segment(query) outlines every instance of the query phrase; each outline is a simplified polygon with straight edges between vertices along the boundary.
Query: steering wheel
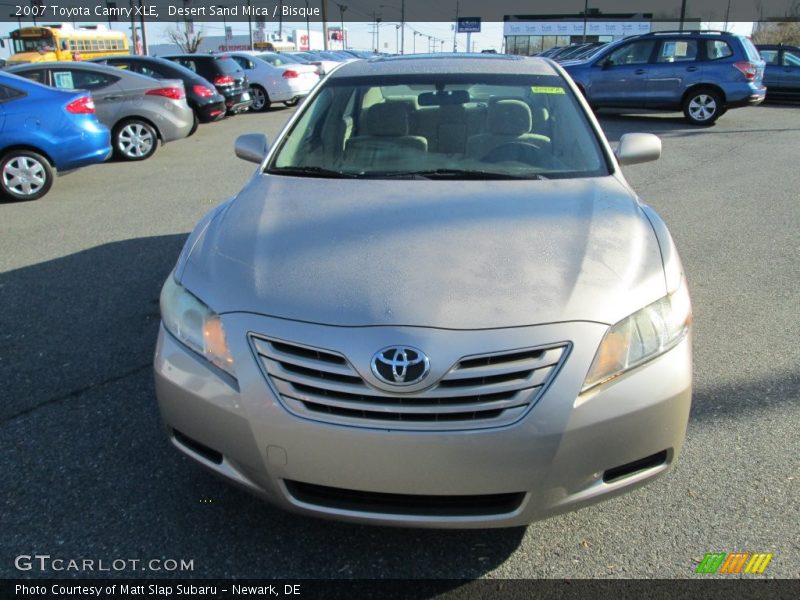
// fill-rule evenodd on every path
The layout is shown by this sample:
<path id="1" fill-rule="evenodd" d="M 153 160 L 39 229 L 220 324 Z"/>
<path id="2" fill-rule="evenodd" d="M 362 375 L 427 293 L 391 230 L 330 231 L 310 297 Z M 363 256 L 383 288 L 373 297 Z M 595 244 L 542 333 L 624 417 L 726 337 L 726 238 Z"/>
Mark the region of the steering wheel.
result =
<path id="1" fill-rule="evenodd" d="M 481 158 L 482 162 L 490 163 L 509 162 L 518 162 L 531 165 L 535 165 L 541 162 L 541 152 L 542 148 L 534 143 L 522 141 L 512 141 L 500 145 L 492 149 Z"/>

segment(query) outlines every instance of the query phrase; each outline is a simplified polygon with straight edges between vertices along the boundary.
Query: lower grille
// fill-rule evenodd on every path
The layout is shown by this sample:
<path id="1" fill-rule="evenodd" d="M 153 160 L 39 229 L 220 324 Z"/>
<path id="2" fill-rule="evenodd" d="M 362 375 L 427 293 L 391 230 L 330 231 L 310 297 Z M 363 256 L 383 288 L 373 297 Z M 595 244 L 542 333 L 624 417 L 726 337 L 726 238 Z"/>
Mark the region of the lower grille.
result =
<path id="1" fill-rule="evenodd" d="M 428 388 L 413 393 L 378 389 L 366 381 L 344 356 L 331 350 L 315 348 L 290 342 L 251 335 L 252 346 L 266 376 L 286 408 L 297 415 L 333 423 L 359 426 L 415 430 L 469 429 L 502 426 L 518 420 L 539 398 L 567 356 L 568 344 L 519 349 L 463 357 Z"/>
<path id="2" fill-rule="evenodd" d="M 418 516 L 446 516 L 459 517 L 501 515 L 514 512 L 519 508 L 525 496 L 525 492 L 485 495 L 420 495 L 367 492 L 330 487 L 287 480 L 283 480 L 292 497 L 303 503 L 327 508 L 360 512 Z"/>

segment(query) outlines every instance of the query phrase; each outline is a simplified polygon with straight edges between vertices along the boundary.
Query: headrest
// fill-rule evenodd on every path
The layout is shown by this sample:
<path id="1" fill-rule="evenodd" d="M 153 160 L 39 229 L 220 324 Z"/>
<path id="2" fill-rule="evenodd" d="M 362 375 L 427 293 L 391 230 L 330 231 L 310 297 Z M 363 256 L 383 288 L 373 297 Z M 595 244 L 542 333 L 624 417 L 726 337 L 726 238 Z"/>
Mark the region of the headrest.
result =
<path id="1" fill-rule="evenodd" d="M 489 131 L 491 134 L 502 135 L 519 135 L 531 132 L 532 122 L 531 110 L 524 101 L 509 99 L 492 102 L 489 107 L 488 119 Z"/>
<path id="2" fill-rule="evenodd" d="M 391 136 L 395 137 L 408 135 L 409 125 L 408 109 L 406 105 L 401 103 L 383 103 L 371 106 L 366 112 L 364 124 L 366 130 L 364 134 L 374 136 Z"/>

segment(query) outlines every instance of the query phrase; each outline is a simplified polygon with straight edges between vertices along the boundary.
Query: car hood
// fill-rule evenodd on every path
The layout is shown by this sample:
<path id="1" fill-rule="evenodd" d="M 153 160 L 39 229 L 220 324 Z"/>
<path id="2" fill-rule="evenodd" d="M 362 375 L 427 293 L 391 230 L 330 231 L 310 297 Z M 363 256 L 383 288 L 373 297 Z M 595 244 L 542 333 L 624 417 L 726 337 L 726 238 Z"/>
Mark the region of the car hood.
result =
<path id="1" fill-rule="evenodd" d="M 339 180 L 257 175 L 227 207 L 217 213 L 200 235 L 192 235 L 190 254 L 176 273 L 183 284 L 218 313 L 249 312 L 289 319 L 343 326 L 398 325 L 461 329 L 498 328 L 578 320 L 613 323 L 666 294 L 660 249 L 651 226 L 629 189 L 614 177 L 543 181 Z"/>

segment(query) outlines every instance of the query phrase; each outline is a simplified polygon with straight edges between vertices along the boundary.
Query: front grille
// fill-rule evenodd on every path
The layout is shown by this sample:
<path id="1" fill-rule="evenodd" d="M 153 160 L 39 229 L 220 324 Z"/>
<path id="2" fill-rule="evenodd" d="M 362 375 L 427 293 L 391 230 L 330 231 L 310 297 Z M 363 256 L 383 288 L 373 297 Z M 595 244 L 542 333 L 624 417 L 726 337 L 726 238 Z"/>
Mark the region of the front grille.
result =
<path id="1" fill-rule="evenodd" d="M 286 480 L 284 482 L 291 496 L 303 503 L 327 508 L 360 512 L 418 516 L 460 517 L 502 515 L 511 513 L 518 509 L 526 495 L 522 492 L 485 495 L 420 495 L 367 492 L 330 487 Z"/>
<path id="2" fill-rule="evenodd" d="M 253 348 L 267 378 L 288 410 L 296 415 L 332 423 L 382 428 L 424 430 L 461 429 L 496 427 L 516 421 L 535 403 L 566 357 L 568 344 L 564 343 L 550 346 L 490 353 L 485 355 L 463 357 L 436 382 L 426 389 L 415 392 L 399 391 L 395 392 L 378 389 L 366 382 L 344 356 L 336 352 L 259 336 L 251 335 Z"/>

